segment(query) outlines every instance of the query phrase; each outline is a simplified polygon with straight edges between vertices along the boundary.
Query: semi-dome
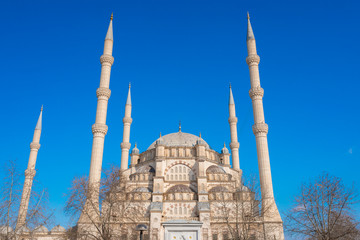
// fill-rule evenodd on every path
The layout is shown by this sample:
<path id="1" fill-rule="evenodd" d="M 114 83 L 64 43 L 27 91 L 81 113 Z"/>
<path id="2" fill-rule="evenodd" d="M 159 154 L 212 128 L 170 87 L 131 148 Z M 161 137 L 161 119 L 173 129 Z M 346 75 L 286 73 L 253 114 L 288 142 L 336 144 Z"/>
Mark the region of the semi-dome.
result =
<path id="1" fill-rule="evenodd" d="M 149 165 L 145 165 L 140 167 L 136 170 L 136 173 L 155 173 L 155 169 L 151 166 Z"/>
<path id="2" fill-rule="evenodd" d="M 134 188 L 133 192 L 141 192 L 146 193 L 147 192 L 151 192 L 149 188 L 145 187 L 140 187 L 135 189 Z"/>
<path id="3" fill-rule="evenodd" d="M 190 187 L 183 185 L 180 184 L 178 185 L 173 186 L 167 190 L 167 193 L 192 193 L 194 192 Z"/>
<path id="4" fill-rule="evenodd" d="M 229 192 L 229 191 L 226 187 L 222 186 L 216 186 L 214 187 L 208 191 L 212 193 L 213 192 Z"/>
<path id="5" fill-rule="evenodd" d="M 214 165 L 213 165 L 209 167 L 208 167 L 206 171 L 207 174 L 224 174 L 226 173 L 224 169 L 222 167 Z"/>
<path id="6" fill-rule="evenodd" d="M 179 130 L 179 132 L 168 134 L 161 137 L 155 141 L 149 146 L 148 150 L 155 148 L 156 143 L 160 140 L 161 140 L 161 144 L 167 146 L 179 146 L 192 147 L 196 145 L 199 138 L 198 136 L 192 134 L 181 132 Z M 210 146 L 203 140 L 202 139 L 202 144 L 204 144 L 207 149 L 210 149 Z"/>
<path id="7" fill-rule="evenodd" d="M 21 226 L 20 228 L 16 229 L 16 232 L 21 233 L 26 233 L 30 232 L 30 229 L 25 226 Z"/>
<path id="8" fill-rule="evenodd" d="M 56 226 L 51 229 L 51 232 L 64 232 L 67 230 L 65 228 L 59 225 Z"/>
<path id="9" fill-rule="evenodd" d="M 44 233 L 48 232 L 48 229 L 44 226 L 40 226 L 38 227 L 33 231 L 39 233 Z"/>

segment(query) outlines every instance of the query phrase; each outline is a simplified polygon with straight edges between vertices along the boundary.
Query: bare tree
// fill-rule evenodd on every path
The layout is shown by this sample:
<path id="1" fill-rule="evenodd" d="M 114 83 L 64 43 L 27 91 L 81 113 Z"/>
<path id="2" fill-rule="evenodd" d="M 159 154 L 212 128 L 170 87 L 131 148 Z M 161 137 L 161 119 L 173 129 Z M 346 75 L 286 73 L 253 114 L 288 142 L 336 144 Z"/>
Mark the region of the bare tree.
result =
<path id="1" fill-rule="evenodd" d="M 300 194 L 295 198 L 293 206 L 286 215 L 286 230 L 293 235 L 304 239 L 329 240 L 341 240 L 360 239 L 359 228 L 358 230 L 359 222 L 354 213 L 354 207 L 357 202 L 358 196 L 353 186 L 349 188 L 345 186 L 340 178 L 324 173 L 315 180 L 302 184 Z"/>
<path id="2" fill-rule="evenodd" d="M 79 220 L 76 226 L 72 229 L 68 231 L 70 239 L 80 238 L 87 239 L 107 240 L 116 239 L 127 239 L 128 232 L 124 233 L 124 227 L 126 231 L 135 229 L 135 224 L 143 220 L 147 210 L 143 208 L 142 204 L 136 201 L 132 201 L 128 198 L 126 182 L 127 177 L 123 175 L 121 171 L 116 167 L 112 167 L 104 172 L 102 179 L 98 186 L 89 186 L 87 177 L 75 178 L 72 183 L 72 187 L 67 195 L 68 198 L 65 209 L 65 213 L 71 216 L 73 221 Z M 90 197 L 95 191 L 99 191 L 99 200 L 93 200 L 94 198 Z"/>
<path id="3" fill-rule="evenodd" d="M 1 239 L 14 239 L 19 235 L 26 235 L 27 237 L 31 236 L 36 229 L 42 226 L 50 226 L 53 222 L 53 211 L 48 208 L 48 194 L 46 190 L 38 186 L 38 182 L 34 181 L 34 185 L 30 194 L 29 203 L 26 220 L 23 226 L 16 226 L 20 205 L 22 190 L 21 175 L 18 169 L 15 161 L 7 161 L 2 169 L 4 173 L 0 190 L 0 235 Z"/>
<path id="4" fill-rule="evenodd" d="M 267 209 L 262 209 L 260 185 L 255 176 L 252 176 L 246 179 L 242 178 L 241 187 L 232 192 L 222 184 L 216 192 L 210 194 L 212 202 L 213 214 L 213 219 L 219 223 L 223 223 L 226 229 L 227 234 L 227 239 L 241 240 L 258 239 L 276 239 L 273 234 L 273 232 L 279 225 L 265 229 L 262 217 L 267 211 Z"/>

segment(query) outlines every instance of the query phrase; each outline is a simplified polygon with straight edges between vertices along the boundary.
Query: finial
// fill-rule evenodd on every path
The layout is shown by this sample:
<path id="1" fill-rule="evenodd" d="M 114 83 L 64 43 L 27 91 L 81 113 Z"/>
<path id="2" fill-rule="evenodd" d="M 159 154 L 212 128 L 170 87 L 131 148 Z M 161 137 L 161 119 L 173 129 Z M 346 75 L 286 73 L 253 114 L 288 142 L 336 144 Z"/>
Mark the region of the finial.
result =
<path id="1" fill-rule="evenodd" d="M 112 22 L 113 18 L 113 14 L 112 12 L 110 19 Z"/>
<path id="2" fill-rule="evenodd" d="M 226 145 L 224 141 L 224 148 L 226 148 Z"/>
<path id="3" fill-rule="evenodd" d="M 160 137 L 159 138 L 163 137 L 162 136 L 160 131 Z"/>
<path id="4" fill-rule="evenodd" d="M 229 83 L 229 88 L 231 89 L 232 88 L 231 83 L 230 81 Z"/>
<path id="5" fill-rule="evenodd" d="M 199 138 L 201 138 L 201 131 L 199 134 Z"/>
<path id="6" fill-rule="evenodd" d="M 137 142 L 135 142 L 135 148 L 137 148 Z"/>
<path id="7" fill-rule="evenodd" d="M 131 88 L 131 82 L 129 82 L 129 88 Z"/>
<path id="8" fill-rule="evenodd" d="M 181 132 L 181 121 L 179 121 L 179 132 Z"/>
<path id="9" fill-rule="evenodd" d="M 249 21 L 250 18 L 248 10 L 247 13 L 247 18 Z"/>
<path id="10" fill-rule="evenodd" d="M 43 104 L 41 107 L 41 111 L 43 111 Z"/>

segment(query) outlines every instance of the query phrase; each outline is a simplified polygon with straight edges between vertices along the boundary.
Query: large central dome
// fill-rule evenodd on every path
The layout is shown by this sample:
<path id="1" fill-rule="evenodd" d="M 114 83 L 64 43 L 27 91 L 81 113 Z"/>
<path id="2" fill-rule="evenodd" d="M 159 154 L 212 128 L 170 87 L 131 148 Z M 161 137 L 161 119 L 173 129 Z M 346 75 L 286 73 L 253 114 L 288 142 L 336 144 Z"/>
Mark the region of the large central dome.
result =
<path id="1" fill-rule="evenodd" d="M 177 133 L 173 133 L 165 135 L 161 137 L 161 142 L 166 146 L 181 146 L 192 147 L 196 145 L 197 141 L 201 139 L 202 143 L 207 147 L 205 148 L 210 149 L 209 145 L 203 140 L 199 137 L 195 135 L 187 133 L 181 132 L 175 132 Z M 149 147 L 147 150 L 153 149 L 160 138 L 159 138 L 153 142 Z"/>

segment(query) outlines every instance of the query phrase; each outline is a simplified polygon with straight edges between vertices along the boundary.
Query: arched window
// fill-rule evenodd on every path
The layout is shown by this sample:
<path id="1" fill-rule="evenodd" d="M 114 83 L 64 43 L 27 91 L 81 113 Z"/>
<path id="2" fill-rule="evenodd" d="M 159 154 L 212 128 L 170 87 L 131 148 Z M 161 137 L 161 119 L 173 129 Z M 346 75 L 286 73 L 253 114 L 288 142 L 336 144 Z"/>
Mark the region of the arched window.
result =
<path id="1" fill-rule="evenodd" d="M 169 169 L 165 174 L 165 179 L 168 180 L 184 181 L 195 180 L 195 176 L 193 170 L 192 172 L 191 168 L 183 164 L 177 164 Z M 172 180 L 171 178 L 172 174 L 174 176 Z M 168 175 L 170 175 L 170 180 L 169 178 Z"/>

